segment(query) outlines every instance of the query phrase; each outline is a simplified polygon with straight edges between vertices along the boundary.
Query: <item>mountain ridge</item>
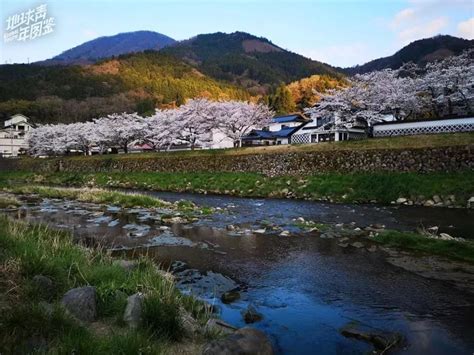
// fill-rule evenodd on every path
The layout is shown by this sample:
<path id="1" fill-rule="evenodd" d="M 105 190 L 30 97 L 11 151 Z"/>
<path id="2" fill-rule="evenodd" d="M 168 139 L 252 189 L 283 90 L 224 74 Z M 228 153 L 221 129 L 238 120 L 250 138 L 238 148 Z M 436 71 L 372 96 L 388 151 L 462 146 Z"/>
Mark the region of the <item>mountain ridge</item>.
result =
<path id="1" fill-rule="evenodd" d="M 361 74 L 373 71 L 387 69 L 398 69 L 404 64 L 410 62 L 422 65 L 435 60 L 440 60 L 453 55 L 459 55 L 463 51 L 474 46 L 474 41 L 448 35 L 438 35 L 433 37 L 416 40 L 403 47 L 392 55 L 372 60 L 364 64 L 346 68 L 339 68 L 348 75 Z"/>
<path id="2" fill-rule="evenodd" d="M 142 30 L 141 31 L 125 32 L 110 36 L 102 36 L 83 43 L 67 50 L 52 58 L 36 63 L 43 65 L 57 65 L 86 64 L 92 64 L 98 60 L 105 59 L 125 54 L 141 52 L 148 50 L 159 50 L 164 47 L 172 44 L 176 42 L 173 38 L 157 32 Z"/>

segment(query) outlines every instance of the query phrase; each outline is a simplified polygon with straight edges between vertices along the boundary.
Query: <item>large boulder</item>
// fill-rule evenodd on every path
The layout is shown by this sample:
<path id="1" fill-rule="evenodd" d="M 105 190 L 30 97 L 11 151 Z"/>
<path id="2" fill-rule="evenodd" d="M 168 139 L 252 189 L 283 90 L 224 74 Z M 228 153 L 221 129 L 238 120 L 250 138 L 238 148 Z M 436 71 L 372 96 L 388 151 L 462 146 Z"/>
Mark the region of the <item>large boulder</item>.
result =
<path id="1" fill-rule="evenodd" d="M 271 343 L 265 333 L 256 329 L 246 327 L 238 330 L 225 338 L 214 341 L 206 345 L 203 351 L 203 355 L 269 355 L 273 354 L 273 351 Z"/>
<path id="2" fill-rule="evenodd" d="M 95 320 L 97 316 L 97 303 L 96 288 L 91 286 L 81 287 L 72 289 L 66 292 L 61 301 L 61 303 L 68 312 L 78 319 L 85 322 L 91 322 Z"/>
<path id="3" fill-rule="evenodd" d="M 144 296 L 142 293 L 137 293 L 132 295 L 127 298 L 127 304 L 124 313 L 123 320 L 127 323 L 129 327 L 133 328 L 137 328 L 140 324 L 142 317 L 142 308 Z"/>

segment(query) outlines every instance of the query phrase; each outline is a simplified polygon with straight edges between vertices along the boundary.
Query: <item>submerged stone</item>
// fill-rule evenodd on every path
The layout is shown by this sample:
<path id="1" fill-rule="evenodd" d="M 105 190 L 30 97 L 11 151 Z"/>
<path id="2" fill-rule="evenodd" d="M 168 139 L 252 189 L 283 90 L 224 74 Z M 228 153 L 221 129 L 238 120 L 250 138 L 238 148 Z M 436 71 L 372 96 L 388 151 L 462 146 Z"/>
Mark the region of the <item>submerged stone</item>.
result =
<path id="1" fill-rule="evenodd" d="M 239 299 L 240 299 L 240 293 L 237 291 L 229 291 L 224 293 L 223 293 L 221 297 L 221 301 L 226 304 L 228 304 L 234 302 Z"/>

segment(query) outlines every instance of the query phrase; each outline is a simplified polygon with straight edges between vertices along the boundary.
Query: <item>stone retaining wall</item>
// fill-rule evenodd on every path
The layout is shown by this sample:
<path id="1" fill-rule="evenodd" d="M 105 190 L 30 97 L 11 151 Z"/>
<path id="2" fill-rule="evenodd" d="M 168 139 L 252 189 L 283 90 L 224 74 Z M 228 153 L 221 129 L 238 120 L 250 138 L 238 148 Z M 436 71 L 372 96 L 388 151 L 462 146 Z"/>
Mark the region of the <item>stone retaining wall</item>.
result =
<path id="1" fill-rule="evenodd" d="M 60 171 L 75 172 L 109 172 L 113 171 L 126 172 L 196 172 L 200 171 L 213 172 L 253 172 L 260 173 L 270 176 L 293 175 L 307 175 L 334 172 L 340 173 L 355 172 L 450 172 L 474 169 L 474 145 L 425 149 L 349 150 L 313 152 L 299 152 L 267 154 L 231 155 L 217 154 L 191 156 L 159 153 L 154 157 L 141 158 L 133 155 L 123 156 L 84 157 L 45 159 L 24 159 L 12 161 L 8 164 L 8 169 L 29 170 L 44 172 Z"/>

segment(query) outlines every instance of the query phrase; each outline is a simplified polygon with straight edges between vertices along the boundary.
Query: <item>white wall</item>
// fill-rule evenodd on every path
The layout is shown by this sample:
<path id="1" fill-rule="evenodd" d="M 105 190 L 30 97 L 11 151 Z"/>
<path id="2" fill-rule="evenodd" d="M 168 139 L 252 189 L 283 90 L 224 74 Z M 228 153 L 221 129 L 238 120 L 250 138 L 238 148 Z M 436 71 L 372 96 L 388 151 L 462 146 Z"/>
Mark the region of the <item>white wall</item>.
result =
<path id="1" fill-rule="evenodd" d="M 392 136 L 401 135 L 414 135 L 418 134 L 441 133 L 459 132 L 468 131 L 474 131 L 474 117 L 467 117 L 469 118 L 450 119 L 430 121 L 411 121 L 387 124 L 377 125 L 373 126 L 373 133 L 374 137 Z"/>
<path id="2" fill-rule="evenodd" d="M 268 127 L 269 127 L 269 131 L 273 131 L 272 132 L 281 130 L 282 128 L 282 126 L 291 127 L 296 127 L 301 125 L 303 123 L 299 122 L 289 122 L 287 123 L 270 123 Z"/>
<path id="3" fill-rule="evenodd" d="M 234 146 L 234 141 L 218 129 L 213 129 L 212 132 L 212 143 L 211 143 L 209 148 L 212 149 L 218 149 L 233 148 Z"/>

